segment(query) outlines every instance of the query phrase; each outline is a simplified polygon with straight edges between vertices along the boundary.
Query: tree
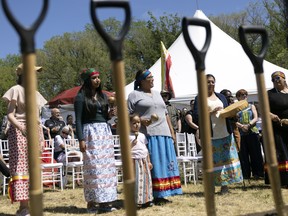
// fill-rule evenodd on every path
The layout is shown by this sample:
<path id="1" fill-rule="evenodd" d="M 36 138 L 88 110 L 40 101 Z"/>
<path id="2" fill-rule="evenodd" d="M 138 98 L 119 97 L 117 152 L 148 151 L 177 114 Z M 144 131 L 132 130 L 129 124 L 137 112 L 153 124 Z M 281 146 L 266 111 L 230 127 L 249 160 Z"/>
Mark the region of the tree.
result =
<path id="1" fill-rule="evenodd" d="M 267 55 L 267 59 L 276 64 L 285 68 L 288 68 L 287 58 L 288 58 L 287 46 L 286 42 L 286 38 L 288 34 L 287 23 L 287 17 L 285 13 L 284 1 L 276 0 L 272 2 L 267 0 L 264 1 L 264 6 L 267 11 L 268 14 L 267 19 L 268 19 L 268 23 L 266 26 L 269 32 L 269 36 L 270 44 L 269 49 Z"/>
<path id="2" fill-rule="evenodd" d="M 0 74 L 0 78 L 1 76 L 0 83 L 0 92 L 1 98 L 4 94 L 11 86 L 16 85 L 17 77 L 15 71 L 15 70 L 17 66 L 21 61 L 21 60 L 20 56 L 14 55 L 8 55 L 4 60 L 0 59 L 0 69 L 1 67 Z M 1 123 L 4 116 L 7 112 L 7 105 L 5 101 L 1 99 L 0 102 L 0 121 Z"/>

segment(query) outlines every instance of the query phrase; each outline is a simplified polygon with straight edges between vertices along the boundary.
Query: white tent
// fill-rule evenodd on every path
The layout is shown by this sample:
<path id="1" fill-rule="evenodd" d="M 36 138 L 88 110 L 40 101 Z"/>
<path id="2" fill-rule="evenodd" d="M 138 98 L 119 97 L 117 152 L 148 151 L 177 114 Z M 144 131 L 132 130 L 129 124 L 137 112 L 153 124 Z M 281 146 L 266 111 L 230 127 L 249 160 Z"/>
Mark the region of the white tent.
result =
<path id="1" fill-rule="evenodd" d="M 248 91 L 249 95 L 249 100 L 257 100 L 257 85 L 253 66 L 250 60 L 247 56 L 239 43 L 224 32 L 208 19 L 204 13 L 200 10 L 197 10 L 194 17 L 207 20 L 211 23 L 212 36 L 211 43 L 205 59 L 206 73 L 213 74 L 216 79 L 215 91 L 220 92 L 223 88 L 228 89 L 234 94 L 240 89 L 244 89 Z M 173 100 L 176 102 L 181 103 L 181 101 L 186 104 L 198 94 L 197 79 L 194 59 L 183 38 L 183 34 L 180 35 L 171 46 L 168 50 L 171 56 L 172 62 L 172 66 L 170 71 L 170 75 L 172 80 L 176 98 Z M 189 33 L 192 41 L 199 50 L 202 49 L 206 35 L 204 27 L 189 26 Z M 273 87 L 271 80 L 271 73 L 278 70 L 283 71 L 288 77 L 288 71 L 285 69 L 264 60 L 263 64 L 266 87 L 268 89 Z M 159 58 L 155 64 L 149 69 L 152 73 L 154 77 L 154 90 L 161 91 L 161 59 Z M 133 90 L 134 83 L 132 82 L 125 87 L 126 97 L 127 99 L 129 93 Z"/>

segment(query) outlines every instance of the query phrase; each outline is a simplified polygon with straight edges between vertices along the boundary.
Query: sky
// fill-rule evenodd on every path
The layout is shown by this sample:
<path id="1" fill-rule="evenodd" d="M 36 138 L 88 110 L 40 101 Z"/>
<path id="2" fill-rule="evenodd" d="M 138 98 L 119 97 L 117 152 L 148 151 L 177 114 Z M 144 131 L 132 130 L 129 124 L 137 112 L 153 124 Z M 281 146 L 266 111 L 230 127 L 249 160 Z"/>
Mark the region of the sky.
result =
<path id="1" fill-rule="evenodd" d="M 207 16 L 233 13 L 242 11 L 252 2 L 258 2 L 262 0 L 129 0 L 130 4 L 132 16 L 135 19 L 149 19 L 148 11 L 152 12 L 155 17 L 167 14 L 176 14 L 181 17 L 192 17 L 197 9 L 202 10 Z M 54 36 L 62 35 L 66 32 L 74 32 L 83 31 L 86 24 L 92 23 L 90 13 L 90 0 L 49 0 L 49 6 L 47 14 L 43 22 L 40 26 L 35 35 L 35 48 L 39 49 L 43 48 L 44 43 L 49 40 Z M 37 18 L 41 10 L 43 4 L 43 0 L 6 0 L 13 15 L 23 26 L 29 27 Z M 6 17 L 3 10 L 2 5 L 0 5 L 0 58 L 4 58 L 9 54 L 20 54 L 20 40 L 18 35 Z M 123 14 L 120 9 L 101 9 L 98 13 L 100 19 L 106 19 L 110 17 L 115 17 L 115 13 L 123 17 Z"/>

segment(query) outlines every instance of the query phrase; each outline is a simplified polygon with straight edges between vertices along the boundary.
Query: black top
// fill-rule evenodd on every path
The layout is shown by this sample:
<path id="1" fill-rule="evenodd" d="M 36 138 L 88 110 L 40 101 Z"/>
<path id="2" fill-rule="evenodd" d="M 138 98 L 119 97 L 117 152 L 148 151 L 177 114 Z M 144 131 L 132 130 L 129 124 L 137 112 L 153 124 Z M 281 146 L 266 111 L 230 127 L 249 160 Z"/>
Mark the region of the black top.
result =
<path id="1" fill-rule="evenodd" d="M 104 100 L 100 102 L 101 101 L 95 100 L 93 104 L 89 104 L 89 109 L 94 111 L 90 112 L 88 109 L 85 102 L 85 98 L 83 94 L 80 89 L 77 95 L 75 100 L 74 105 L 76 120 L 76 134 L 78 138 L 79 141 L 84 140 L 83 133 L 83 125 L 89 123 L 103 122 L 107 122 L 108 120 L 108 103 L 107 96 L 103 93 L 104 99 Z"/>
<path id="2" fill-rule="evenodd" d="M 194 111 L 191 110 L 187 111 L 183 120 L 182 125 L 182 133 L 185 133 L 183 132 L 187 133 L 191 134 L 191 133 L 195 134 L 197 130 L 189 126 L 189 125 L 186 121 L 185 117 L 188 115 L 191 115 L 193 120 L 193 123 L 197 124 L 196 123 L 193 116 L 193 112 Z"/>
<path id="3" fill-rule="evenodd" d="M 65 122 L 56 118 L 52 118 L 52 116 L 50 119 L 46 120 L 44 125 L 50 129 L 50 132 L 51 138 L 55 138 L 56 135 L 60 134 L 60 132 L 62 129 L 66 124 Z M 53 128 L 57 126 L 61 127 L 60 128 L 57 132 L 53 132 L 52 129 Z"/>

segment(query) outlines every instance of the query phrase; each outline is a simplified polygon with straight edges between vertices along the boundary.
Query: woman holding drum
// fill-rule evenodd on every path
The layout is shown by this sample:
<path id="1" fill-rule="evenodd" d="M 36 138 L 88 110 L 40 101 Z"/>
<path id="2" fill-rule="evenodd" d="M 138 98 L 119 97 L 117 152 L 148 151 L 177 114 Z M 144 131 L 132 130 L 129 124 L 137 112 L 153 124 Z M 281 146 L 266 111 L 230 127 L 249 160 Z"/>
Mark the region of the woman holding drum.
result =
<path id="1" fill-rule="evenodd" d="M 213 149 L 214 177 L 214 184 L 217 186 L 221 186 L 220 194 L 224 194 L 228 193 L 228 185 L 234 183 L 242 182 L 243 180 L 241 168 L 235 143 L 232 133 L 232 130 L 229 118 L 225 118 L 219 117 L 220 111 L 224 108 L 228 106 L 225 96 L 221 94 L 214 91 L 215 85 L 215 77 L 211 74 L 207 74 L 208 96 L 208 109 L 210 114 L 211 130 L 211 134 Z M 199 110 L 198 105 L 198 95 L 195 99 L 194 109 L 195 115 L 198 121 Z"/>

